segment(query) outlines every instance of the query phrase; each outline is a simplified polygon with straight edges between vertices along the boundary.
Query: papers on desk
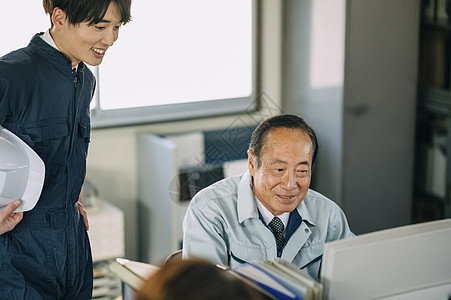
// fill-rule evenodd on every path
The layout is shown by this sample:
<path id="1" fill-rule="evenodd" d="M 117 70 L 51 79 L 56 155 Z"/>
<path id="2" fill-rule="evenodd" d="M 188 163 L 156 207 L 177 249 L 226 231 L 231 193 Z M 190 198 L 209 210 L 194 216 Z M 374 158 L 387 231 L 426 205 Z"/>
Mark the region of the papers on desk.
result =
<path id="1" fill-rule="evenodd" d="M 263 292 L 269 296 L 271 296 L 275 299 L 306 300 L 318 300 L 322 299 L 323 288 L 322 284 L 318 282 L 294 265 L 278 258 L 272 260 L 254 261 L 249 263 L 245 263 L 233 269 L 232 271 L 254 284 Z"/>
<path id="2" fill-rule="evenodd" d="M 159 270 L 159 267 L 150 264 L 128 260 L 129 259 L 117 258 L 110 266 L 110 270 L 117 275 L 118 275 L 121 280 L 131 286 L 133 289 L 138 290 L 147 278 L 158 270 Z"/>

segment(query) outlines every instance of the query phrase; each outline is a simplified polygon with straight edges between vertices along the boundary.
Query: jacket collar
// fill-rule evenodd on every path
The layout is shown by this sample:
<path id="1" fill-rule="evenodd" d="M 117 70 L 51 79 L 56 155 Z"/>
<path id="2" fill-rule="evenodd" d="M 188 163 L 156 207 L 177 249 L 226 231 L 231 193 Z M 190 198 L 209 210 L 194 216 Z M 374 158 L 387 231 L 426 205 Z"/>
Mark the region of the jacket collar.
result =
<path id="1" fill-rule="evenodd" d="M 304 202 L 309 196 L 310 192 L 310 189 L 302 202 L 301 200 L 301 202 L 296 208 L 299 214 L 302 218 L 302 219 L 308 223 L 313 226 L 316 226 L 316 224 L 309 211 L 307 207 Z"/>
<path id="2" fill-rule="evenodd" d="M 238 188 L 238 198 L 237 202 L 238 218 L 240 223 L 249 218 L 259 218 L 258 212 L 257 205 L 255 201 L 254 194 L 252 187 L 252 178 L 248 170 L 242 176 Z"/>
<path id="3" fill-rule="evenodd" d="M 41 38 L 42 32 L 33 36 L 33 37 L 28 45 L 28 47 L 35 51 L 51 64 L 63 70 L 68 72 L 72 72 L 72 64 L 69 58 L 57 49 L 53 47 Z M 84 64 L 82 61 L 78 66 L 78 71 L 84 68 Z"/>

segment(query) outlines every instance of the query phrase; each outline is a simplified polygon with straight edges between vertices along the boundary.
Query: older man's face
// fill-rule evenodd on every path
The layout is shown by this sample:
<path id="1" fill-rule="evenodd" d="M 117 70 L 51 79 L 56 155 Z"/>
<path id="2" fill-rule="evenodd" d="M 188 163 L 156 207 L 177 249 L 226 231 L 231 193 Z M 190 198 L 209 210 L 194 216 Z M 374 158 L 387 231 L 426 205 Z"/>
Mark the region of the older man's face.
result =
<path id="1" fill-rule="evenodd" d="M 255 158 L 250 150 L 248 153 L 249 157 L 249 171 L 253 178 L 254 190 L 257 197 L 270 212 L 275 215 L 293 211 L 304 198 L 310 185 L 313 150 L 313 146 L 310 138 L 306 133 L 299 129 L 281 128 L 277 128 L 269 131 L 266 137 L 266 141 L 263 146 L 260 167 L 256 169 Z"/>

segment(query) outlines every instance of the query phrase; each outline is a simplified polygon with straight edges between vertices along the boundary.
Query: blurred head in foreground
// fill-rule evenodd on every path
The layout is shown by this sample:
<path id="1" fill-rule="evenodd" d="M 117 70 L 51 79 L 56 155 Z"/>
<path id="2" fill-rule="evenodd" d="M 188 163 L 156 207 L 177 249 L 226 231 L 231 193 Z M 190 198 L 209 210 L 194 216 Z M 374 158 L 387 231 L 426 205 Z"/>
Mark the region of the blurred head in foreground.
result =
<path id="1" fill-rule="evenodd" d="M 264 299 L 258 292 L 236 277 L 228 272 L 207 261 L 193 258 L 194 259 L 179 260 L 167 263 L 162 268 L 147 279 L 137 294 L 136 300 L 177 300 L 181 299 L 190 300 L 205 300 L 209 299 L 220 300 L 227 300 L 231 299 L 238 300 L 259 300 Z"/>

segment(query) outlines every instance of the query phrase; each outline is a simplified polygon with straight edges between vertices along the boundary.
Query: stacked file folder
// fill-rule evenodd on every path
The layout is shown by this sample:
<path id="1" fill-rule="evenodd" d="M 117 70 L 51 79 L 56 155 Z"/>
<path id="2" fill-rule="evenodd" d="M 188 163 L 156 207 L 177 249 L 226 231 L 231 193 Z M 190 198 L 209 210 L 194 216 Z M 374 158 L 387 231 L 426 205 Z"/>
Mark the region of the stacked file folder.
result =
<path id="1" fill-rule="evenodd" d="M 322 299 L 323 289 L 323 285 L 301 270 L 296 266 L 288 262 L 278 258 L 270 260 L 262 260 L 245 263 L 233 269 L 232 272 L 242 277 L 260 291 L 273 299 L 308 300 L 318 300 Z"/>

